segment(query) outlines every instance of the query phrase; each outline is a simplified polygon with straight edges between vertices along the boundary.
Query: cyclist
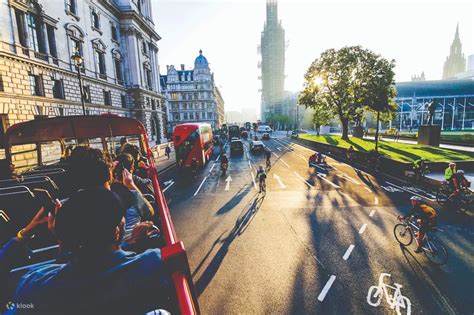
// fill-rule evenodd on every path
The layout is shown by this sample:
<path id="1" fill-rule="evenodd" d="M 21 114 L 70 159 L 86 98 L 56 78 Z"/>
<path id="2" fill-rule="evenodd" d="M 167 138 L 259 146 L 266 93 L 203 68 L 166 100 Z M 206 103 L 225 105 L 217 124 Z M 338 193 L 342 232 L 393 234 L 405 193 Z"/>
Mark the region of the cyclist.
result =
<path id="1" fill-rule="evenodd" d="M 349 162 L 352 162 L 353 160 L 353 158 L 355 151 L 352 145 L 347 149 L 347 160 L 348 158 Z"/>
<path id="2" fill-rule="evenodd" d="M 260 165 L 256 176 L 259 181 L 259 191 L 261 194 L 263 188 L 264 192 L 265 190 L 264 186 L 265 182 L 267 176 L 265 171 L 262 165 Z"/>
<path id="3" fill-rule="evenodd" d="M 421 198 L 417 196 L 412 196 L 410 199 L 412 204 L 412 208 L 410 212 L 405 216 L 399 216 L 398 219 L 405 219 L 411 216 L 415 216 L 417 218 L 417 222 L 419 226 L 419 231 L 416 235 L 417 245 L 418 245 L 415 251 L 417 253 L 423 252 L 422 251 L 423 240 L 426 233 L 436 226 L 437 213 L 435 209 L 424 203 L 423 203 Z"/>
<path id="4" fill-rule="evenodd" d="M 424 175 L 427 171 L 428 170 L 428 166 L 426 165 L 426 161 L 428 161 L 424 158 L 421 158 L 413 162 L 413 167 L 415 183 L 421 183 L 422 179 Z"/>
<path id="5" fill-rule="evenodd" d="M 271 164 L 271 153 L 272 153 L 270 149 L 267 147 L 265 147 L 265 151 L 264 152 L 266 160 L 266 163 L 269 168 Z"/>
<path id="6" fill-rule="evenodd" d="M 453 175 L 451 181 L 452 181 L 453 189 L 454 187 L 453 192 L 449 197 L 448 199 L 454 198 L 454 197 L 458 196 L 463 188 L 467 188 L 470 184 L 467 180 L 464 175 L 464 171 L 462 170 L 457 170 L 455 174 Z"/>
<path id="7" fill-rule="evenodd" d="M 452 162 L 450 162 L 448 168 L 445 169 L 444 176 L 445 179 L 448 183 L 451 189 L 454 190 L 454 186 L 452 180 L 453 175 L 456 173 L 456 163 Z"/>
<path id="8" fill-rule="evenodd" d="M 229 163 L 229 161 L 226 154 L 224 152 L 221 157 L 221 169 L 224 173 L 225 175 L 224 168 L 226 171 Z"/>

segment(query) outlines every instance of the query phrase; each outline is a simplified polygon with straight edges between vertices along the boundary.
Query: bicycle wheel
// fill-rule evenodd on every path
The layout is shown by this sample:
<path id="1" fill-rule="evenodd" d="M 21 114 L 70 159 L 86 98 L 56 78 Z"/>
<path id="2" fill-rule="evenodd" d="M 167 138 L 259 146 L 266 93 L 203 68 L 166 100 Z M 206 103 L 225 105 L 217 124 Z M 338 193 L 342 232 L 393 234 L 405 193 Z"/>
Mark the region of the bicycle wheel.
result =
<path id="1" fill-rule="evenodd" d="M 425 255 L 433 264 L 438 265 L 443 265 L 447 263 L 448 258 L 448 254 L 446 249 L 442 243 L 436 239 L 430 239 L 423 248 L 424 253 Z"/>
<path id="2" fill-rule="evenodd" d="M 407 297 L 403 296 L 398 296 L 396 303 L 396 309 L 397 315 L 407 314 L 407 315 L 411 314 L 411 302 Z M 402 309 L 404 309 L 403 311 L 402 313 Z"/>
<path id="3" fill-rule="evenodd" d="M 394 226 L 394 234 L 396 239 L 400 244 L 404 246 L 408 246 L 412 243 L 413 239 L 413 237 L 411 229 L 406 225 L 401 223 L 400 223 Z"/>
<path id="4" fill-rule="evenodd" d="M 369 305 L 376 307 L 380 305 L 381 300 L 383 296 L 383 291 L 380 287 L 376 286 L 371 286 L 369 289 L 367 296 L 367 301 Z"/>

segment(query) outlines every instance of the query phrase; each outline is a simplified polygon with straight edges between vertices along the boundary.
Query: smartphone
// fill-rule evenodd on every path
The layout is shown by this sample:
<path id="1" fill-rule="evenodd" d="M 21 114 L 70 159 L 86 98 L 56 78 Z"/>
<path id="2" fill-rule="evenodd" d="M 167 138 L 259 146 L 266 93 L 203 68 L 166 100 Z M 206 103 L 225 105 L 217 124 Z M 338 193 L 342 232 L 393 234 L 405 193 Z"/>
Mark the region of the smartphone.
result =
<path id="1" fill-rule="evenodd" d="M 56 205 L 53 198 L 52 198 L 47 190 L 41 189 L 33 189 L 33 192 L 36 200 L 39 207 L 44 207 L 45 211 L 45 215 L 47 215 L 53 211 L 55 209 Z"/>

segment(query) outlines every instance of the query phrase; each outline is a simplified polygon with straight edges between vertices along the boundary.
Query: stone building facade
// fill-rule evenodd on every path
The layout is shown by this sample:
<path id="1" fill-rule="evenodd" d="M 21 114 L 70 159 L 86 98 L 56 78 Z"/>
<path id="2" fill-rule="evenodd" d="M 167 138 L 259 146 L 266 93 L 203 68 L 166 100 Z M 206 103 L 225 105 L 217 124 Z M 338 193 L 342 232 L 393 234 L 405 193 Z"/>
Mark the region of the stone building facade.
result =
<path id="1" fill-rule="evenodd" d="M 167 75 L 161 75 L 161 88 L 166 98 L 166 102 L 168 110 L 168 133 L 172 133 L 173 127 L 180 123 L 199 122 L 205 122 L 210 124 L 215 129 L 220 128 L 224 122 L 224 101 L 219 89 L 215 84 L 214 75 L 210 70 L 208 60 L 202 55 L 202 51 L 199 51 L 199 55 L 195 60 L 194 69 L 190 70 L 185 70 L 184 64 L 181 64 L 180 70 L 176 70 L 175 65 L 167 66 Z"/>
<path id="2" fill-rule="evenodd" d="M 70 59 L 76 50 L 84 57 L 84 64 L 81 68 L 87 114 L 113 113 L 118 115 L 137 118 L 145 124 L 150 140 L 157 143 L 165 141 L 166 110 L 159 82 L 158 49 L 157 42 L 161 39 L 154 29 L 150 0 L 70 0 L 58 1 L 36 0 L 0 0 L 1 15 L 0 22 L 0 149 L 4 144 L 2 140 L 5 129 L 15 123 L 43 117 L 77 115 L 83 115 L 77 69 Z"/>

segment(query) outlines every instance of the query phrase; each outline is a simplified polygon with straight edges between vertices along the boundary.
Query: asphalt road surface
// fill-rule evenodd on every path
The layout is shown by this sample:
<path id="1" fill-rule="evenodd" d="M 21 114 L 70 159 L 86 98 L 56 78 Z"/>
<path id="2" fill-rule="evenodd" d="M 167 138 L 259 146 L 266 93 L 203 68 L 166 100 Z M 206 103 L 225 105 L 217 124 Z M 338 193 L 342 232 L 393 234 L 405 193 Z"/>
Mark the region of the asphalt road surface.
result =
<path id="1" fill-rule="evenodd" d="M 425 197 L 429 203 L 439 209 L 430 194 L 382 174 L 375 176 L 328 157 L 328 165 L 320 167 L 309 167 L 308 158 L 314 151 L 294 143 L 282 133 L 264 142 L 273 152 L 272 166 L 267 175 L 267 193 L 259 193 L 254 181 L 258 165 L 265 165 L 263 154 L 250 153 L 246 142 L 244 156 L 231 156 L 227 177 L 221 175 L 218 148 L 213 158 L 194 180 L 190 180 L 171 169 L 161 175 L 160 181 L 167 197 L 178 236 L 185 244 L 201 308 L 203 314 L 288 314 L 397 314 L 397 307 L 402 314 L 474 314 L 474 234 L 472 217 L 439 210 L 439 227 L 443 230 L 436 235 L 448 249 L 449 261 L 445 266 L 438 267 L 430 263 L 423 254 L 414 253 L 415 244 L 402 248 L 394 238 L 393 230 L 398 215 L 406 213 L 410 207 L 409 198 L 415 194 Z M 381 292 L 380 300 L 367 294 L 373 285 L 372 293 Z M 380 283 L 379 278 L 383 273 L 389 274 Z"/>

